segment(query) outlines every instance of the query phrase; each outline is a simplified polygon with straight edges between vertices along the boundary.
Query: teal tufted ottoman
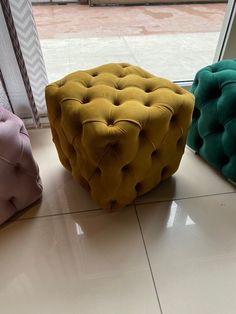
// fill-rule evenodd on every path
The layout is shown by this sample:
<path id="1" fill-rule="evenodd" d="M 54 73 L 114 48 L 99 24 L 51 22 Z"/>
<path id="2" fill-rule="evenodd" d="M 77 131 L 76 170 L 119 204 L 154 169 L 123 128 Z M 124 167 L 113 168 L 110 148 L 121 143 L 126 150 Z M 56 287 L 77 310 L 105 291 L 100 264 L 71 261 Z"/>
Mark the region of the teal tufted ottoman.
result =
<path id="1" fill-rule="evenodd" d="M 224 60 L 202 69 L 196 74 L 192 87 L 192 91 L 195 96 L 195 106 L 193 114 L 193 118 L 187 141 L 188 146 L 195 151 L 210 164 L 222 172 L 231 181 L 236 182 L 236 59 Z"/>

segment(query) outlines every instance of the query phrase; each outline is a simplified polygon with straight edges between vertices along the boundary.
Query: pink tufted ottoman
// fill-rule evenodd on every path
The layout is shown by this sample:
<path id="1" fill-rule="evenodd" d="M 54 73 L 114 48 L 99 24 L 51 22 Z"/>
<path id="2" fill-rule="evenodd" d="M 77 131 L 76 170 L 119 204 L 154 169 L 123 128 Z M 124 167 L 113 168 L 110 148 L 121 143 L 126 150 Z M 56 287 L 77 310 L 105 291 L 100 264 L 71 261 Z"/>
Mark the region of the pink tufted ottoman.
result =
<path id="1" fill-rule="evenodd" d="M 1 224 L 17 212 L 23 209 L 31 204 L 41 197 L 42 191 L 42 185 L 40 180 L 38 167 L 34 160 L 32 155 L 30 141 L 26 130 L 22 121 L 15 115 L 9 112 L 0 106 L 0 224 Z"/>

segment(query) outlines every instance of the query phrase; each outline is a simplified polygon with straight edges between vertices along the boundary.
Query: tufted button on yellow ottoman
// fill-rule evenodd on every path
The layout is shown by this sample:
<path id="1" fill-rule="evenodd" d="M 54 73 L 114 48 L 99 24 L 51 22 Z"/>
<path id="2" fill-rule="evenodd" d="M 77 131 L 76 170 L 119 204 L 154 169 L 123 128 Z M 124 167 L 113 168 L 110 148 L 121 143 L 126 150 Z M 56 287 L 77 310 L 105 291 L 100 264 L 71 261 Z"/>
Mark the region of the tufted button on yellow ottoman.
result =
<path id="1" fill-rule="evenodd" d="M 175 84 L 165 79 L 154 76 L 138 67 L 123 63 L 121 64 L 109 64 L 85 71 L 78 71 L 67 76 L 63 79 L 47 86 L 46 91 L 46 98 L 49 118 L 53 136 L 61 162 L 84 187 L 91 191 L 92 196 L 102 208 L 116 208 L 123 207 L 133 201 L 136 197 L 149 191 L 161 181 L 171 176 L 178 168 L 184 150 L 187 133 L 191 120 L 194 103 L 194 96 Z"/>

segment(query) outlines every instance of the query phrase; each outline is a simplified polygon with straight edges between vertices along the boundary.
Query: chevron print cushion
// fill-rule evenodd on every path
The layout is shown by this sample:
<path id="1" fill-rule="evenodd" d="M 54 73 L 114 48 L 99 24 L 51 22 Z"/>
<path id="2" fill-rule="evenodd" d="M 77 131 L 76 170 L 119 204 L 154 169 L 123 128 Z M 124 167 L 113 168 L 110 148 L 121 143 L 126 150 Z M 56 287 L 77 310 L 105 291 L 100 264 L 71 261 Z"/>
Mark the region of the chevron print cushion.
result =
<path id="1" fill-rule="evenodd" d="M 192 90 L 196 98 L 195 107 L 193 117 L 193 121 L 188 138 L 188 145 L 213 166 L 222 172 L 225 176 L 236 183 L 236 59 L 224 60 L 202 69 L 197 73 L 193 83 Z"/>
<path id="2" fill-rule="evenodd" d="M 116 208 L 125 206 L 134 200 L 136 196 L 144 194 L 155 186 L 161 181 L 171 176 L 178 168 L 184 149 L 187 132 L 191 119 L 194 102 L 193 95 L 168 80 L 156 77 L 138 67 L 127 64 L 108 64 L 94 69 L 72 73 L 63 79 L 52 84 L 46 88 L 46 99 L 53 138 L 56 145 L 61 162 L 83 186 L 90 190 L 93 197 L 103 208 Z"/>
<path id="3" fill-rule="evenodd" d="M 0 187 L 0 224 L 4 222 L 17 212 L 28 206 L 40 198 L 42 191 L 42 185 L 40 180 L 38 167 L 33 158 L 31 150 L 31 147 L 28 135 L 23 123 L 20 119 L 0 106 Z"/>

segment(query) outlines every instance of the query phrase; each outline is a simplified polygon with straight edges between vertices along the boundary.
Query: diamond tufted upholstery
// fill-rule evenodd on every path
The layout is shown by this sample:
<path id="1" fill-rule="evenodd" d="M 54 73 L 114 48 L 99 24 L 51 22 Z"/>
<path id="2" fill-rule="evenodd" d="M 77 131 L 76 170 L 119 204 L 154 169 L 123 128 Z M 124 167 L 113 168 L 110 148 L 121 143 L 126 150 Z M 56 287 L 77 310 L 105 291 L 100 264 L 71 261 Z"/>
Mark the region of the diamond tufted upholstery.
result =
<path id="1" fill-rule="evenodd" d="M 0 224 L 5 221 L 17 212 L 33 203 L 35 201 L 41 196 L 42 188 L 38 168 L 32 156 L 31 147 L 28 135 L 23 123 L 20 119 L 0 106 Z"/>
<path id="2" fill-rule="evenodd" d="M 192 90 L 196 98 L 192 124 L 187 141 L 188 145 L 213 166 L 222 172 L 228 178 L 236 183 L 236 59 L 224 60 L 201 69 L 196 75 L 193 83 Z"/>
<path id="3" fill-rule="evenodd" d="M 92 197 L 104 208 L 116 208 L 126 206 L 139 195 L 146 193 L 160 182 L 171 176 L 178 168 L 184 149 L 188 129 L 190 124 L 194 102 L 193 95 L 168 80 L 156 77 L 138 67 L 124 64 L 108 64 L 94 69 L 72 73 L 61 80 L 47 86 L 46 91 L 46 98 L 49 116 L 53 137 L 61 162 L 85 188 L 91 191 Z"/>

